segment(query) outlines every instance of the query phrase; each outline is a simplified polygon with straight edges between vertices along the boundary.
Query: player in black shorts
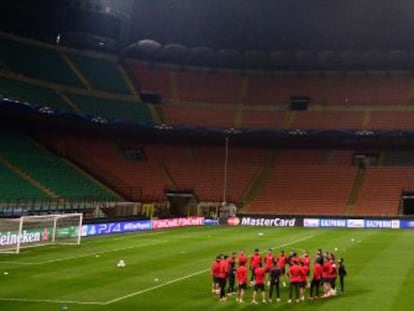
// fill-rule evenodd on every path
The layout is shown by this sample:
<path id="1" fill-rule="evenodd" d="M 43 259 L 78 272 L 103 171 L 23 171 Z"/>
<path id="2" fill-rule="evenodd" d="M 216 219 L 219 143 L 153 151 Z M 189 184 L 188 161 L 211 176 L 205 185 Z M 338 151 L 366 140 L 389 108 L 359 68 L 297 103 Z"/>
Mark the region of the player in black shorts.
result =
<path id="1" fill-rule="evenodd" d="M 229 282 L 228 295 L 233 293 L 235 292 L 234 283 L 235 285 L 236 269 L 235 265 L 236 263 L 235 253 L 233 252 L 231 257 L 228 260 L 229 265 L 228 268 L 228 280 Z"/>
<path id="2" fill-rule="evenodd" d="M 340 286 L 341 294 L 345 293 L 344 292 L 344 279 L 347 274 L 347 272 L 344 263 L 344 259 L 342 258 L 340 258 L 339 262 L 338 275 L 339 273 Z"/>
<path id="3" fill-rule="evenodd" d="M 272 301 L 273 290 L 276 289 L 276 292 L 277 302 L 280 302 L 280 278 L 282 274 L 282 272 L 280 268 L 278 266 L 276 261 L 275 259 L 273 268 L 270 271 L 270 278 L 269 297 L 269 302 L 273 302 Z"/>

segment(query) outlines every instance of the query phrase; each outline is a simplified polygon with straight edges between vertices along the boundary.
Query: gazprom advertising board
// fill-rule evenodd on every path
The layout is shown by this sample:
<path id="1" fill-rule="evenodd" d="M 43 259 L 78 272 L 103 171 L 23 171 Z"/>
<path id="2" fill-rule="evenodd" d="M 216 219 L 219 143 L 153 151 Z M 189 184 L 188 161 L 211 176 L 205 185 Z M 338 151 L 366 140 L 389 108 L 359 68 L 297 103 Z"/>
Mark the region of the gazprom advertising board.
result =
<path id="1" fill-rule="evenodd" d="M 305 227 L 314 228 L 369 228 L 374 229 L 376 228 L 381 229 L 385 228 L 389 229 L 414 228 L 414 221 L 403 220 L 395 219 L 373 219 L 351 218 L 304 218 L 303 222 Z"/>

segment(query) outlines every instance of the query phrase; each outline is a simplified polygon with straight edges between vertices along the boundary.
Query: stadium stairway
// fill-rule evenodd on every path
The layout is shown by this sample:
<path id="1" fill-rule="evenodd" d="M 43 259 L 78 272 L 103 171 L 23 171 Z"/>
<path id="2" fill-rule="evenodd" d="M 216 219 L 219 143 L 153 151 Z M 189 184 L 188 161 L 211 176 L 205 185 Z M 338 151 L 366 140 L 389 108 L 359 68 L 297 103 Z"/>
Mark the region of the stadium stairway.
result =
<path id="1" fill-rule="evenodd" d="M 38 189 L 43 192 L 46 196 L 53 198 L 58 198 L 58 195 L 50 189 L 42 184 L 27 173 L 9 161 L 4 158 L 0 155 L 0 163 L 2 164 L 18 175 L 22 178 L 27 181 L 34 187 Z"/>
<path id="2" fill-rule="evenodd" d="M 140 94 L 134 86 L 132 81 L 130 79 L 127 72 L 126 71 L 121 65 L 117 64 L 117 68 L 119 72 L 122 79 L 132 95 L 137 99 L 141 99 Z"/>
<path id="3" fill-rule="evenodd" d="M 356 174 L 347 203 L 346 204 L 344 212 L 345 215 L 351 215 L 353 210 L 353 207 L 358 200 L 361 189 L 365 179 L 366 171 L 364 168 L 359 168 Z"/>
<path id="4" fill-rule="evenodd" d="M 270 169 L 273 164 L 275 159 L 277 155 L 277 150 L 272 150 L 268 156 L 262 168 L 256 173 L 242 198 L 243 205 L 242 212 L 248 210 L 251 202 L 253 202 L 257 195 L 265 184 L 270 172 Z"/>
<path id="5" fill-rule="evenodd" d="M 169 185 L 173 185 L 174 190 L 178 190 L 178 188 L 179 188 L 177 183 L 167 166 L 164 162 L 160 162 L 160 166 L 163 171 L 164 171 L 166 177 L 167 177 Z"/>
<path id="6" fill-rule="evenodd" d="M 170 91 L 172 98 L 176 103 L 178 100 L 178 90 L 176 76 L 174 71 L 170 71 L 168 77 L 169 77 Z"/>
<path id="7" fill-rule="evenodd" d="M 60 55 L 65 62 L 72 71 L 82 83 L 85 88 L 89 90 L 91 90 L 93 89 L 91 84 L 81 72 L 74 62 L 72 62 L 66 54 L 62 53 L 60 53 Z"/>

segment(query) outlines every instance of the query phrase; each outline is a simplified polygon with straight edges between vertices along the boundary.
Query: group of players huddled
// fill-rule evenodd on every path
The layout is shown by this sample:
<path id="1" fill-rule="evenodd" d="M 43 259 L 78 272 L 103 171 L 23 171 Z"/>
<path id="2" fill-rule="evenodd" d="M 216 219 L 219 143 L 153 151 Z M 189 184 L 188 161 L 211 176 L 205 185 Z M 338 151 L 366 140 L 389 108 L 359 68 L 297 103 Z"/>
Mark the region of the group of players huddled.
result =
<path id="1" fill-rule="evenodd" d="M 240 303 L 244 302 L 245 293 L 248 287 L 253 287 L 253 294 L 252 303 L 257 304 L 256 296 L 259 291 L 261 294 L 263 303 L 272 302 L 273 292 L 276 291 L 276 301 L 280 303 L 280 286 L 287 287 L 287 282 L 289 285 L 289 294 L 287 302 L 291 304 L 294 293 L 296 298 L 296 302 L 305 301 L 306 289 L 309 289 L 308 299 L 326 298 L 336 295 L 337 291 L 336 286 L 337 277 L 339 277 L 340 285 L 340 293 L 344 294 L 344 278 L 347 274 L 342 257 L 338 261 L 332 252 L 322 252 L 321 248 L 316 253 L 311 272 L 311 258 L 306 250 L 302 256 L 298 256 L 296 252 L 292 251 L 287 256 L 283 250 L 276 257 L 273 253 L 272 249 L 269 249 L 264 257 L 260 253 L 258 248 L 254 252 L 249 258 L 242 249 L 239 254 L 233 253 L 229 256 L 222 254 L 216 257 L 211 268 L 211 274 L 213 278 L 212 291 L 213 294 L 219 294 L 220 301 L 226 301 L 227 297 L 236 294 L 236 301 Z M 265 287 L 268 287 L 268 299 L 266 299 Z M 228 282 L 227 295 L 226 288 Z"/>

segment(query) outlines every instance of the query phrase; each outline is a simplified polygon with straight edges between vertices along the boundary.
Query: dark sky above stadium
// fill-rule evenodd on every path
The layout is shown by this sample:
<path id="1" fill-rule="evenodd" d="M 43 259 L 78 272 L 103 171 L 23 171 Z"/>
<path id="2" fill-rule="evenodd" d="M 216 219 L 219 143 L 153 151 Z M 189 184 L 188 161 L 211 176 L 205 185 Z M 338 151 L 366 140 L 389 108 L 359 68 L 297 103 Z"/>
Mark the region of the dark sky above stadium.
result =
<path id="1" fill-rule="evenodd" d="M 136 0 L 133 16 L 131 41 L 137 41 L 146 38 L 157 40 L 163 44 L 172 43 L 180 43 L 191 47 L 198 46 L 209 46 L 217 49 L 234 48 L 243 51 L 252 49 L 297 51 L 302 50 L 316 51 L 326 49 L 339 51 L 348 49 L 363 50 L 375 49 L 386 50 L 414 50 L 414 1 L 409 0 L 235 0 Z M 0 5 L 0 27 L 4 29 L 7 23 L 14 23 L 14 27 L 31 35 L 41 35 L 53 32 L 53 12 L 49 8 L 56 0 L 1 0 Z"/>
<path id="2" fill-rule="evenodd" d="M 149 38 L 157 40 L 164 44 L 174 42 L 191 46 L 204 45 L 217 48 L 236 48 L 240 50 L 253 49 L 276 50 L 317 50 L 328 49 L 337 50 L 354 49 L 358 50 L 377 49 L 391 50 L 396 49 L 414 49 L 414 0 L 346 0 L 342 1 L 328 0 L 138 0 L 136 4 L 133 35 L 135 39 Z"/>

